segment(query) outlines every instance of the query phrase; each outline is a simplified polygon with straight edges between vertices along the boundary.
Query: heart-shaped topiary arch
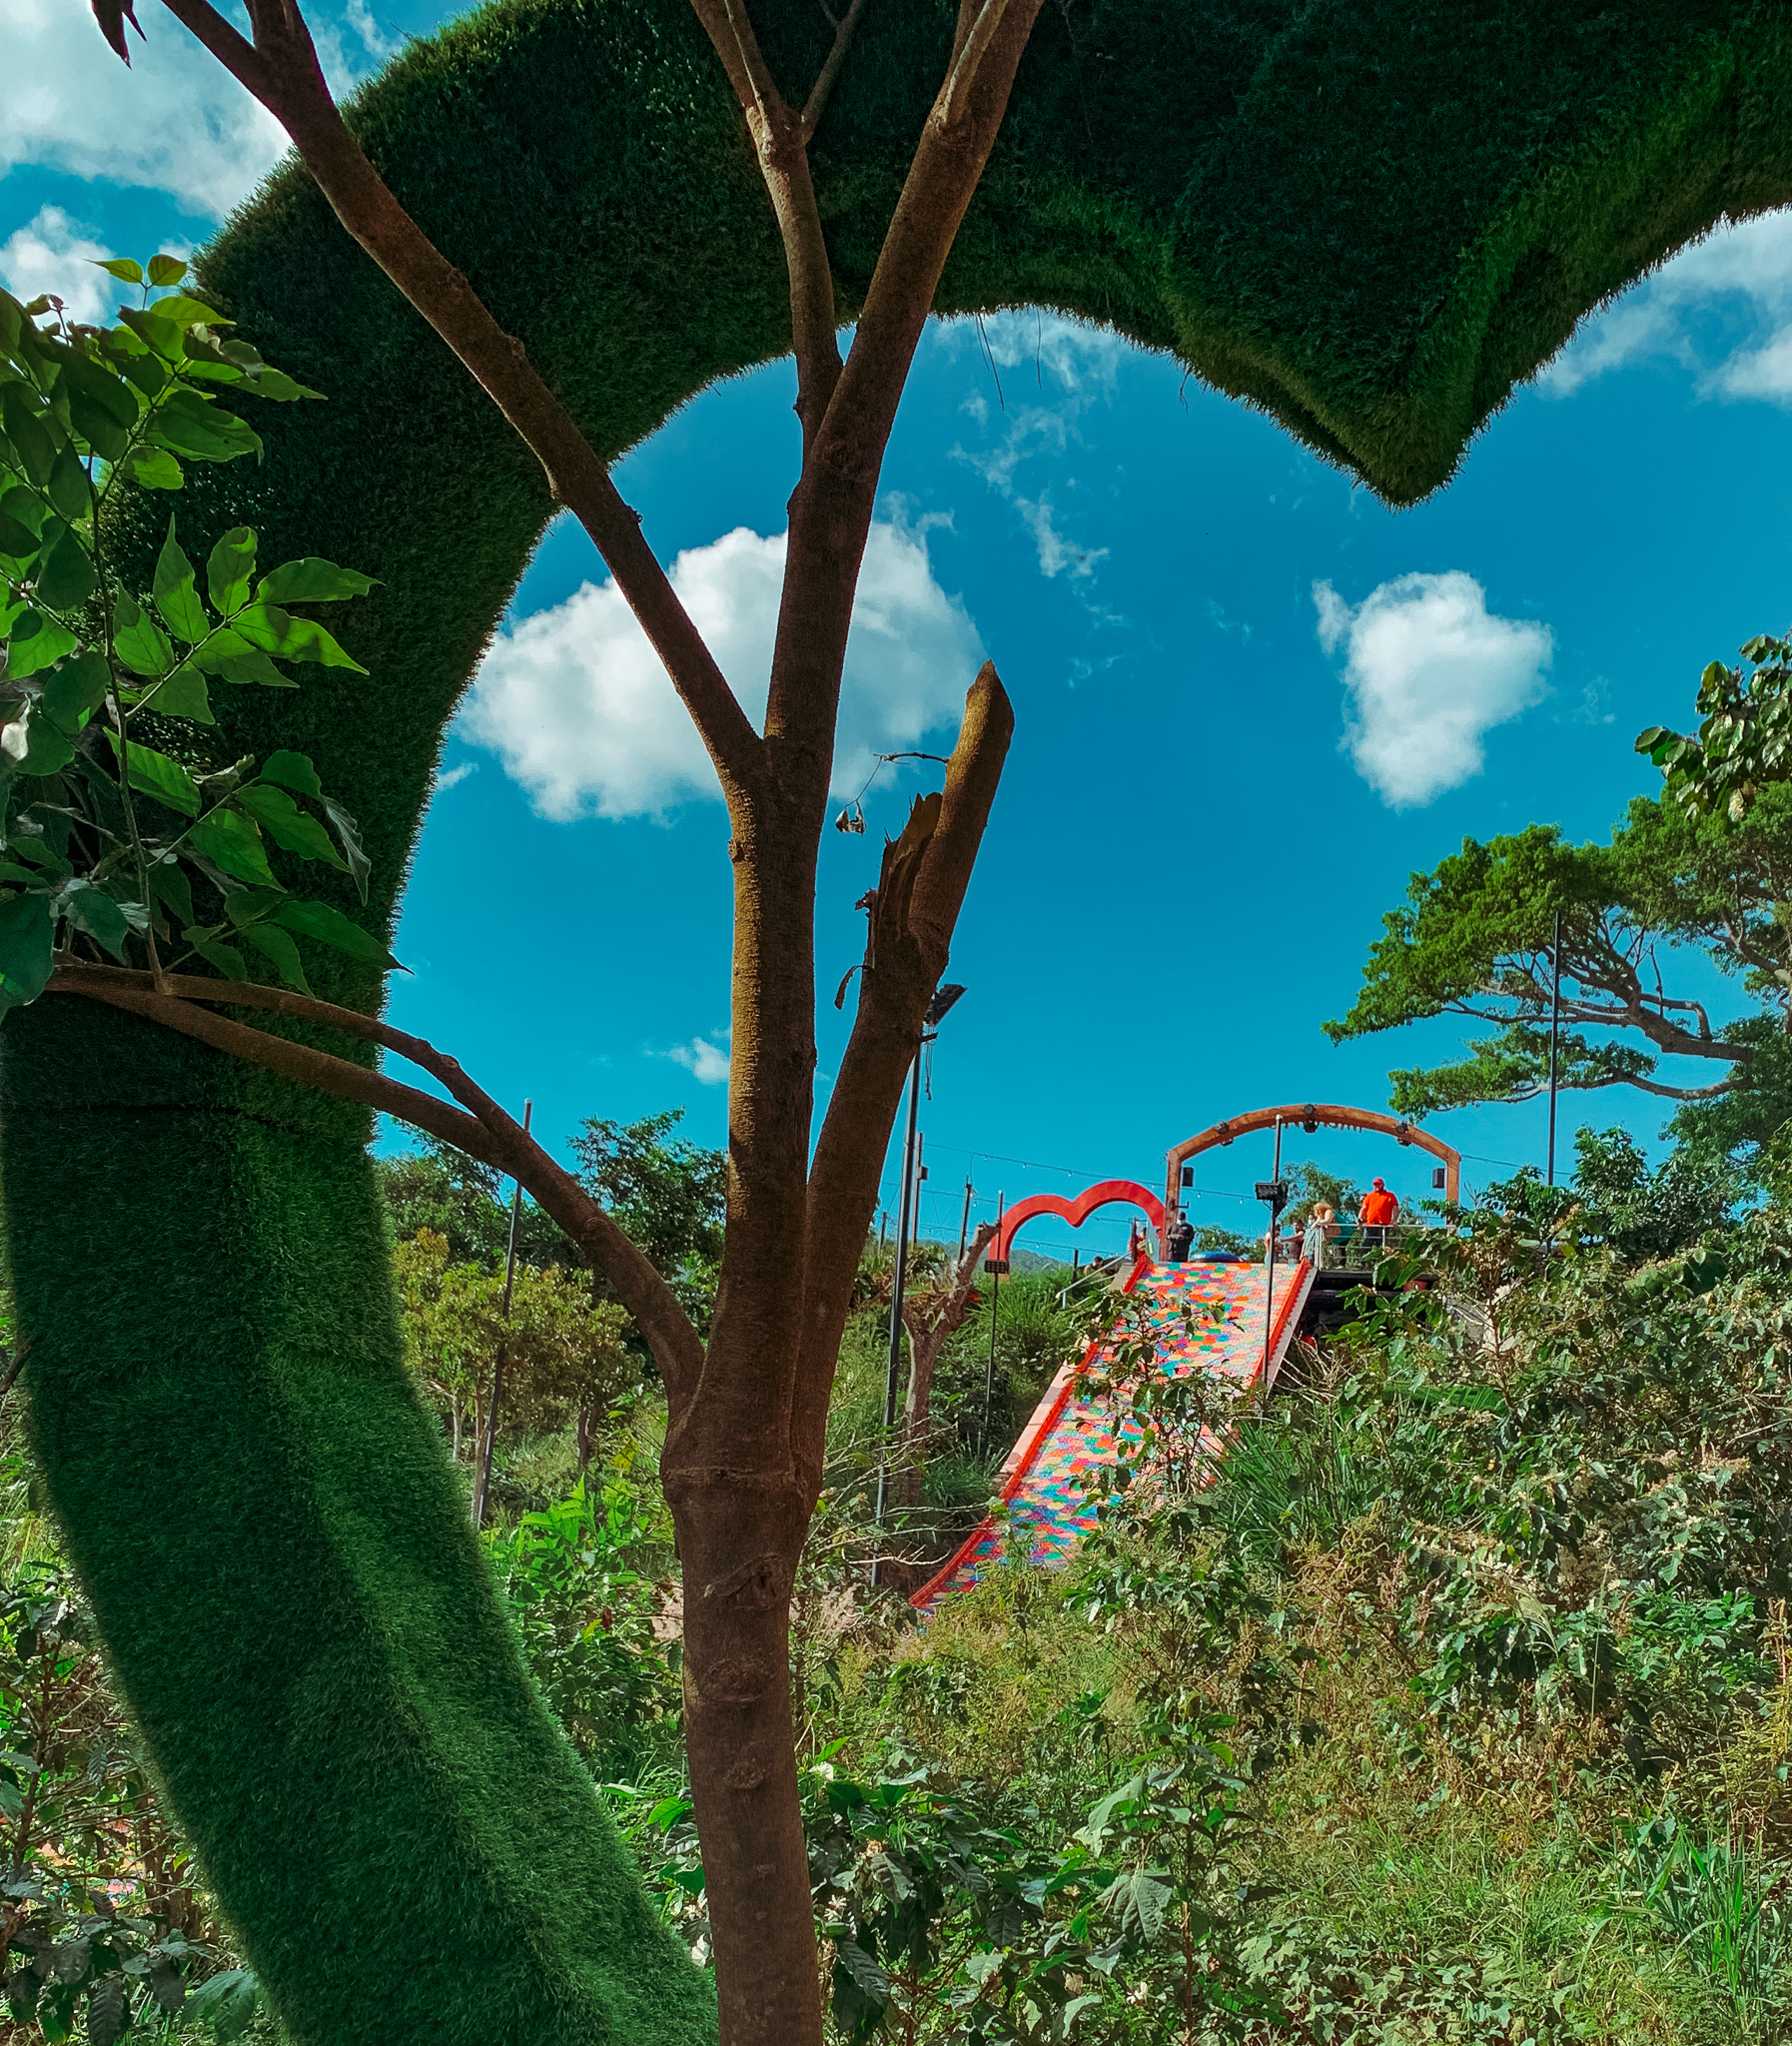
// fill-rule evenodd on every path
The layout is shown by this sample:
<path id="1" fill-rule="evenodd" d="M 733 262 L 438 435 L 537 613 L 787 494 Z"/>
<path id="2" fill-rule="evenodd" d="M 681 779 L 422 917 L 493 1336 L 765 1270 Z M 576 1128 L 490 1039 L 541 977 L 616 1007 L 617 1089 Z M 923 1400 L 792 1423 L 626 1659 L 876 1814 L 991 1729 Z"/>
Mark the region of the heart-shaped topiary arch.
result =
<path id="1" fill-rule="evenodd" d="M 37 1452 L 117 1672 L 181 1819 L 297 2040 L 539 2046 L 708 2039 L 712 1994 L 653 1918 L 589 1784 L 530 1691 L 431 1424 L 406 1380 L 362 1110 L 86 1002 L 55 1000 L 8 1019 L 1 1073 L 8 1222 Z M 1714 221 L 1792 197 L 1792 14 L 1767 0 L 1065 0 L 1040 16 L 995 151 L 934 299 L 940 313 L 1036 304 L 1107 324 L 1254 404 L 1396 504 L 1445 483 L 1469 439 L 1595 305 Z M 411 49 L 356 101 L 350 124 L 394 190 L 514 335 L 603 456 L 627 450 L 707 384 L 789 351 L 792 319 L 781 244 L 727 78 L 685 0 L 507 0 Z M 233 690 L 224 737 L 238 750 L 303 747 L 362 820 L 389 924 L 448 720 L 553 510 L 539 467 L 447 351 L 348 238 L 302 169 L 283 169 L 199 266 L 248 339 L 331 401 L 258 416 L 267 465 L 195 484 L 182 522 L 256 524 L 271 558 L 315 550 L 383 578 L 352 631 L 372 680 L 319 672 L 298 696 Z M 955 29 L 953 0 L 874 0 L 810 151 L 840 311 L 858 308 Z M 755 0 L 754 19 L 775 76 L 814 77 L 831 39 L 814 0 Z M 465 934 L 486 971 L 524 979 L 501 931 Z M 167 512 L 146 501 L 118 538 L 147 559 Z M 346 968 L 327 991 L 372 1009 L 380 987 Z"/>

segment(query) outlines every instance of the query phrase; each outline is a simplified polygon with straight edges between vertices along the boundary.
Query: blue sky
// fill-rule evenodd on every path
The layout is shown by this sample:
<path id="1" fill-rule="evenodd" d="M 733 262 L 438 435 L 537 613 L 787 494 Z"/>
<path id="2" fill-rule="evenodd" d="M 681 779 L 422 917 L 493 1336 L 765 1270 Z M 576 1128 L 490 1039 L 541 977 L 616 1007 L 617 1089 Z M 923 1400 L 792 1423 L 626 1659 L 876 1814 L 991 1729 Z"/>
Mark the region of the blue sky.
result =
<path id="1" fill-rule="evenodd" d="M 986 1216 L 996 1201 L 1127 1175 L 1157 1186 L 1167 1145 L 1228 1114 L 1281 1099 L 1385 1104 L 1387 1067 L 1449 1056 L 1455 1023 L 1334 1049 L 1319 1025 L 1348 1007 L 1381 913 L 1460 839 L 1552 821 L 1576 838 L 1602 835 L 1651 776 L 1630 750 L 1640 725 L 1685 721 L 1703 663 L 1787 622 L 1792 228 L 1781 215 L 1712 238 L 1587 325 L 1565 356 L 1491 424 L 1446 492 L 1394 514 L 1261 418 L 1108 335 L 1028 313 L 930 330 L 896 428 L 854 640 L 836 779 L 849 798 L 877 750 L 949 750 L 955 707 L 979 659 L 993 657 L 1017 706 L 1017 737 L 949 972 L 970 990 L 943 1030 L 925 1112 L 928 1234 L 955 1234 L 967 1172 Z M 551 531 L 450 740 L 405 908 L 393 1019 L 436 1040 L 557 1142 L 586 1114 L 628 1119 L 679 1104 L 700 1141 L 723 1141 L 729 896 L 725 824 L 671 698 L 577 529 Z M 265 119 L 159 9 L 144 11 L 151 41 L 129 75 L 102 48 L 84 0 L 8 0 L 0 50 L 0 277 L 14 292 L 104 290 L 89 258 L 200 244 L 278 154 Z M 627 461 L 618 480 L 745 697 L 761 692 L 795 443 L 787 365 L 709 391 Z M 826 835 L 819 895 L 820 1066 L 825 1083 L 845 1037 L 831 991 L 863 947 L 854 901 L 875 878 L 878 845 L 937 769 L 884 767 L 864 796 L 865 836 Z M 1542 1155 L 1544 1109 L 1539 1103 L 1436 1118 L 1477 1184 Z M 442 15 L 356 5 L 312 16 L 339 84 Z M 494 833 L 556 892 L 581 904 L 587 938 L 575 955 L 479 868 Z M 1247 1227 L 1269 1138 L 1206 1157 L 1196 1219 Z M 1389 1143 L 1323 1133 L 1292 1152 L 1419 1195 L 1429 1174 Z M 1619 1121 L 1652 1138 L 1661 1106 L 1617 1091 L 1564 1100 L 1564 1126 Z M 460 932 L 509 923 L 510 983 L 462 955 Z M 1106 1249 L 1125 1225 L 1092 1221 L 1082 1239 Z"/>

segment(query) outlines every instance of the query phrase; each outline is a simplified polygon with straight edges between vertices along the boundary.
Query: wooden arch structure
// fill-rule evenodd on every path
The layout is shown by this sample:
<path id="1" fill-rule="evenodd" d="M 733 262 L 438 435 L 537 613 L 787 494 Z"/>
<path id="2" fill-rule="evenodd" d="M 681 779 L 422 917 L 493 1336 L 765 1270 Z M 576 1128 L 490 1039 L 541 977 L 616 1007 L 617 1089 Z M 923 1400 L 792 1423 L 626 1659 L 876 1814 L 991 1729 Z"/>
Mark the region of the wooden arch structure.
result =
<path id="1" fill-rule="evenodd" d="M 1451 1206 L 1459 1201 L 1461 1154 L 1440 1139 L 1405 1120 L 1377 1112 L 1338 1104 L 1308 1103 L 1263 1108 L 1223 1121 L 1171 1148 L 1168 1152 L 1165 1209 L 1174 1210 L 1180 1202 L 1180 1169 L 1188 1159 L 1213 1148 L 1229 1145 L 1240 1137 L 1281 1124 L 1311 1132 L 1322 1126 L 1364 1131 L 1390 1136 L 1401 1145 L 1418 1147 L 1440 1160 L 1445 1172 L 1445 1199 Z"/>

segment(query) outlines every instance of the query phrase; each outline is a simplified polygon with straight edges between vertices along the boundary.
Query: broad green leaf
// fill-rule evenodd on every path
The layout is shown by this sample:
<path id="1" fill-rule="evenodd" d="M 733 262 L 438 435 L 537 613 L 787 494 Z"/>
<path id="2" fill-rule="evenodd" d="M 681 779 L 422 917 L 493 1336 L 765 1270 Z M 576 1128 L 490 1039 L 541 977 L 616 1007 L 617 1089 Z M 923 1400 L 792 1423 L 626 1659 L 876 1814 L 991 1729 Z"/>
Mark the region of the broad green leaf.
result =
<path id="1" fill-rule="evenodd" d="M 0 1011 L 36 1000 L 47 984 L 53 967 L 53 923 L 49 897 L 29 892 L 0 903 Z"/>
<path id="2" fill-rule="evenodd" d="M 128 594 L 121 592 L 114 606 L 115 631 L 114 642 L 119 657 L 135 672 L 160 678 L 174 668 L 176 656 L 172 643 L 154 618 L 140 608 Z"/>
<path id="3" fill-rule="evenodd" d="M 40 601 L 51 609 L 65 611 L 84 603 L 97 587 L 97 578 L 86 549 L 73 528 L 65 528 L 39 564 L 35 581 L 35 591 Z"/>
<path id="4" fill-rule="evenodd" d="M 267 654 L 252 646 L 234 631 L 225 628 L 214 632 L 206 642 L 195 649 L 192 658 L 206 672 L 219 674 L 234 684 L 256 684 L 279 687 L 298 687 L 297 683 L 277 666 Z"/>
<path id="5" fill-rule="evenodd" d="M 190 293 L 178 293 L 155 303 L 153 310 L 161 318 L 178 323 L 184 331 L 196 325 L 217 329 L 228 329 L 234 324 L 223 316 L 216 308 Z"/>
<path id="6" fill-rule="evenodd" d="M 17 564 L 21 580 L 38 553 L 39 541 L 36 532 L 6 512 L 0 510 L 0 554 Z"/>
<path id="7" fill-rule="evenodd" d="M 77 350 L 70 350 L 62 359 L 62 375 L 70 394 L 78 393 L 103 410 L 118 428 L 128 429 L 136 425 L 140 412 L 138 400 L 124 378 L 107 364 Z"/>
<path id="8" fill-rule="evenodd" d="M 86 2020 L 88 2046 L 115 2046 L 125 2027 L 127 2004 L 125 1983 L 116 1976 L 103 1976 L 93 1981 L 89 1986 Z"/>
<path id="9" fill-rule="evenodd" d="M 262 440 L 247 423 L 185 386 L 157 407 L 147 433 L 152 443 L 192 459 L 225 463 L 248 454 L 262 454 Z"/>
<path id="10" fill-rule="evenodd" d="M 233 618 L 234 628 L 253 645 L 288 659 L 307 660 L 364 673 L 369 672 L 351 657 L 323 626 L 309 619 L 295 617 L 281 608 L 258 601 Z"/>
<path id="11" fill-rule="evenodd" d="M 366 904 L 371 864 L 362 846 L 359 822 L 334 799 L 327 795 L 322 798 L 327 815 L 337 832 L 362 902 Z"/>
<path id="12" fill-rule="evenodd" d="M 121 474 L 145 488 L 171 490 L 178 490 L 184 486 L 184 473 L 175 458 L 165 450 L 140 447 L 121 465 Z"/>
<path id="13" fill-rule="evenodd" d="M 171 513 L 167 535 L 154 571 L 153 594 L 162 618 L 176 638 L 190 645 L 204 638 L 211 625 L 196 589 L 196 571 L 177 541 L 175 518 Z"/>
<path id="14" fill-rule="evenodd" d="M 308 756 L 294 751 L 282 749 L 268 756 L 259 769 L 260 779 L 321 800 L 325 798 L 314 764 Z"/>
<path id="15" fill-rule="evenodd" d="M 87 651 L 65 661 L 43 680 L 41 699 L 46 713 L 71 737 L 80 730 L 84 717 L 98 708 L 110 684 L 110 672 L 104 656 L 95 651 Z"/>
<path id="16" fill-rule="evenodd" d="M 184 339 L 182 329 L 171 320 L 160 316 L 160 308 L 140 309 L 126 307 L 119 310 L 119 319 L 165 362 L 171 364 L 179 363 L 184 358 Z"/>
<path id="17" fill-rule="evenodd" d="M 37 494 L 22 485 L 13 485 L 0 492 L 0 508 L 35 536 L 41 536 L 51 514 Z"/>
<path id="18" fill-rule="evenodd" d="M 129 785 L 189 817 L 197 816 L 202 806 L 201 792 L 186 768 L 168 756 L 137 741 L 130 741 L 126 749 Z M 116 759 L 122 747 L 118 735 L 108 728 L 107 735 Z"/>
<path id="19" fill-rule="evenodd" d="M 131 927 L 123 907 L 101 889 L 77 880 L 63 897 L 63 906 L 70 919 L 123 962 Z"/>
<path id="20" fill-rule="evenodd" d="M 247 964 L 242 955 L 235 947 L 219 940 L 219 927 L 186 927 L 182 933 L 183 940 L 227 978 L 234 980 L 246 980 L 248 976 Z"/>
<path id="21" fill-rule="evenodd" d="M 318 557 L 306 557 L 281 564 L 258 583 L 257 598 L 263 604 L 333 601 L 365 594 L 375 586 L 375 579 Z"/>
<path id="22" fill-rule="evenodd" d="M 6 848 L 15 857 L 32 863 L 60 880 L 73 871 L 69 863 L 40 832 L 32 832 L 16 822 L 6 841 Z"/>
<path id="23" fill-rule="evenodd" d="M 47 483 L 56 458 L 57 444 L 23 384 L 9 383 L 0 397 L 0 422 L 24 473 L 32 484 L 41 490 Z"/>
<path id="24" fill-rule="evenodd" d="M 348 867 L 321 822 L 299 808 L 284 789 L 253 782 L 238 790 L 235 800 L 255 818 L 278 845 L 307 859 L 324 862 L 346 872 Z"/>
<path id="25" fill-rule="evenodd" d="M 356 958 L 386 967 L 404 969 L 379 941 L 333 906 L 322 902 L 289 899 L 273 912 L 272 921 L 287 929 L 312 938 Z"/>
<path id="26" fill-rule="evenodd" d="M 292 937 L 284 929 L 266 922 L 244 926 L 239 933 L 243 940 L 262 952 L 276 967 L 287 984 L 306 995 L 312 994 L 297 947 Z"/>
<path id="27" fill-rule="evenodd" d="M 75 748 L 70 738 L 46 715 L 40 700 L 30 703 L 0 731 L 0 752 L 17 762 L 19 772 L 33 777 L 57 773 L 74 758 Z"/>
<path id="28" fill-rule="evenodd" d="M 95 265 L 115 278 L 132 285 L 144 284 L 144 274 L 141 268 L 135 261 L 128 259 L 97 259 Z"/>
<path id="29" fill-rule="evenodd" d="M 173 854 L 165 854 L 152 860 L 148 868 L 149 883 L 152 894 L 166 905 L 177 920 L 184 924 L 192 922 L 194 916 L 191 883 Z"/>
<path id="30" fill-rule="evenodd" d="M 254 569 L 257 541 L 253 529 L 240 525 L 229 530 L 215 544 L 207 564 L 208 593 L 213 606 L 222 616 L 229 617 L 247 602 Z"/>
<path id="31" fill-rule="evenodd" d="M 129 433 L 114 422 L 107 411 L 82 392 L 74 391 L 69 394 L 69 418 L 74 431 L 104 460 L 115 462 L 123 458 L 129 447 Z"/>
<path id="32" fill-rule="evenodd" d="M 184 661 L 170 673 L 149 697 L 148 707 L 159 715 L 176 716 L 211 725 L 217 721 L 210 705 L 205 678 L 192 662 Z"/>
<path id="33" fill-rule="evenodd" d="M 52 504 L 65 519 L 75 521 L 87 519 L 92 511 L 92 502 L 86 469 L 72 446 L 66 446 L 57 453 L 46 489 Z"/>
<path id="34" fill-rule="evenodd" d="M 258 396 L 280 403 L 285 403 L 303 400 L 324 401 L 324 394 L 299 383 L 285 372 L 270 366 L 265 366 L 248 381 L 248 386 Z"/>
<path id="35" fill-rule="evenodd" d="M 150 893 L 160 902 L 165 902 L 178 923 L 193 923 L 193 883 L 188 879 L 174 853 L 158 853 L 150 862 Z"/>
<path id="36" fill-rule="evenodd" d="M 232 805 L 222 805 L 214 809 L 190 830 L 187 842 L 229 876 L 263 885 L 278 886 L 277 879 L 269 865 L 261 835 L 254 819 Z"/>
<path id="37" fill-rule="evenodd" d="M 154 287 L 159 288 L 178 285 L 187 274 L 189 266 L 186 262 L 163 252 L 151 258 L 148 271 L 149 283 Z"/>
<path id="38" fill-rule="evenodd" d="M 187 2009 L 199 2012 L 210 2020 L 222 2045 L 226 2046 L 244 2032 L 254 2018 L 259 1996 L 259 1980 L 250 1970 L 229 1970 L 212 1976 L 188 1996 Z"/>
<path id="39" fill-rule="evenodd" d="M 108 336 L 109 346 L 123 374 L 134 388 L 152 401 L 165 389 L 169 379 L 168 371 L 157 357 L 135 344 L 134 337 Z"/>
<path id="40" fill-rule="evenodd" d="M 73 650 L 78 643 L 76 635 L 46 613 L 33 608 L 27 610 L 14 626 L 10 635 L 6 674 L 7 678 L 19 678 L 36 673 Z"/>

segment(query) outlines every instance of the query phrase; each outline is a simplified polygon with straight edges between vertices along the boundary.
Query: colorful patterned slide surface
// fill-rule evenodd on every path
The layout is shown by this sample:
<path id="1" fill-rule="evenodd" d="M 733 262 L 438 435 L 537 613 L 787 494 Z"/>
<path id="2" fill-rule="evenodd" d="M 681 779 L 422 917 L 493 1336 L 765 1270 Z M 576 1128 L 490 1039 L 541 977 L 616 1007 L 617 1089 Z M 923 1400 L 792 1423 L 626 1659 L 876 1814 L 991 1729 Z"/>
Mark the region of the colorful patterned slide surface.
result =
<path id="1" fill-rule="evenodd" d="M 1001 1498 L 1008 1503 L 1008 1527 L 1028 1536 L 1031 1560 L 1049 1566 L 1065 1561 L 1095 1522 L 1083 1484 L 1085 1473 L 1115 1461 L 1116 1446 L 1107 1411 L 1083 1391 L 1086 1375 L 1105 1350 L 1099 1342 L 1063 1368 L 1048 1389 L 1002 1470 Z M 1143 1298 L 1161 1369 L 1174 1377 L 1205 1369 L 1248 1383 L 1264 1373 L 1268 1304 L 1265 1268 L 1251 1265 L 1163 1265 L 1142 1257 L 1123 1290 Z M 988 1519 L 910 1601 L 924 1615 L 944 1596 L 973 1587 L 1005 1547 L 1007 1529 Z M 1304 1261 L 1277 1271 L 1268 1367 L 1272 1385 L 1313 1282 L 1313 1267 Z M 1190 1305 L 1225 1303 L 1231 1311 L 1225 1319 L 1197 1319 L 1192 1332 L 1183 1314 Z M 1138 1429 L 1129 1419 L 1121 1433 L 1131 1441 Z"/>

